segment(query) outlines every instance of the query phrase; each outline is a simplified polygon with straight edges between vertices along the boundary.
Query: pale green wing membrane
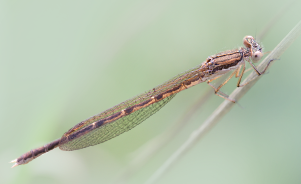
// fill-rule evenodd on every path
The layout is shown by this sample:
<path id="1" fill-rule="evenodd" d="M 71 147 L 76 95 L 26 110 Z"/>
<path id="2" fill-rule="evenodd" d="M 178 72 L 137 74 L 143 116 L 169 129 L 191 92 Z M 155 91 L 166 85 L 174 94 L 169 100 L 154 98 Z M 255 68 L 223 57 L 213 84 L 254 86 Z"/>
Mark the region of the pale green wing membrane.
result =
<path id="1" fill-rule="evenodd" d="M 115 116 L 120 115 L 121 111 L 149 101 L 153 98 L 156 98 L 162 94 L 172 90 L 180 86 L 182 82 L 195 75 L 197 75 L 197 71 L 195 71 L 201 67 L 199 66 L 192 69 L 181 74 L 176 76 L 163 84 L 144 93 L 126 101 L 97 115 L 93 116 L 86 120 L 78 124 L 64 134 L 59 145 L 60 149 L 69 151 L 79 149 L 98 144 L 104 142 L 121 134 L 131 129 L 139 124 L 146 119 L 159 110 L 175 96 L 175 94 L 171 94 L 171 95 L 154 103 L 147 106 L 113 121 L 105 124 L 101 124 L 101 120 L 106 120 Z M 97 123 L 97 128 L 93 127 L 93 123 Z"/>
<path id="2" fill-rule="evenodd" d="M 113 138 L 133 128 L 158 111 L 176 95 L 174 94 L 156 103 L 150 105 L 137 111 L 136 111 L 113 122 L 105 124 L 79 137 L 60 145 L 60 149 L 68 151 L 76 150 L 101 143 Z"/>

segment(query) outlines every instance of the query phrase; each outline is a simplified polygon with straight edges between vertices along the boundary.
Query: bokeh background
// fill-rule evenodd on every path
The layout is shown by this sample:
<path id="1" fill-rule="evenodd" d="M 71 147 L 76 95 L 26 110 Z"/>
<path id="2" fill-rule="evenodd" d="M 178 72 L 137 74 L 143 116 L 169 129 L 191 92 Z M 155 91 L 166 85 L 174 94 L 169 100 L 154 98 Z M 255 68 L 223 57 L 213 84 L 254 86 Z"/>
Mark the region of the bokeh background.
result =
<path id="1" fill-rule="evenodd" d="M 66 152 L 56 149 L 23 166 L 10 169 L 9 161 L 32 149 L 43 145 L 62 136 L 65 132 L 79 122 L 89 117 L 156 86 L 181 72 L 201 64 L 210 55 L 226 50 L 242 46 L 242 38 L 246 35 L 258 35 L 266 26 L 290 1 L 257 0 L 251 1 L 228 0 L 212 1 L 133 0 L 91 1 L 40 1 L 36 0 L 20 1 L 7 1 L 0 1 L 1 40 L 0 69 L 1 88 L 0 119 L 0 183 L 32 184 L 99 183 L 111 183 L 117 180 L 132 163 L 134 152 L 154 137 L 167 131 L 208 88 L 207 84 L 201 84 L 179 94 L 159 112 L 132 130 L 114 139 L 99 145 L 76 151 Z M 180 160 L 173 167 L 158 183 L 166 184 L 195 183 L 227 184 L 238 183 L 250 184 L 283 183 L 301 183 L 301 122 L 300 118 L 301 90 L 300 54 L 301 38 L 299 38 L 291 46 L 261 79 L 239 102 L 242 107 L 236 106 L 226 115 L 212 131 Z M 139 184 L 145 182 L 160 166 L 218 106 L 224 100 L 212 94 L 177 136 L 145 165 L 127 179 L 127 183 Z M 300 20 L 301 2 L 297 2 L 281 16 L 262 41 L 265 51 L 271 51 Z M 232 80 L 223 90 L 228 95 L 235 88 L 236 80 Z"/>

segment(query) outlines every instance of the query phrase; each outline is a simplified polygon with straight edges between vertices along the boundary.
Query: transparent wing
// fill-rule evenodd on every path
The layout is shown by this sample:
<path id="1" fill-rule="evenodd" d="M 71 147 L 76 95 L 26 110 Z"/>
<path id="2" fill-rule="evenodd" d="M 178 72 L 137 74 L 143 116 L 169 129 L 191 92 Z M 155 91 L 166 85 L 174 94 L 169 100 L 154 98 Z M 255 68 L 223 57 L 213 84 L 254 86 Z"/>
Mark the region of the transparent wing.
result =
<path id="1" fill-rule="evenodd" d="M 64 136 L 68 136 L 68 135 L 81 129 L 95 122 L 108 117 L 122 110 L 148 100 L 153 97 L 163 93 L 164 92 L 169 90 L 182 83 L 182 82 L 195 75 L 197 75 L 197 70 L 198 70 L 200 66 L 198 66 L 194 68 L 180 74 L 176 76 L 162 84 L 150 90 L 135 97 L 125 101 L 111 108 L 110 108 L 103 112 L 93 116 L 79 123 L 72 128 L 64 134 Z"/>
<path id="2" fill-rule="evenodd" d="M 65 142 L 59 145 L 60 149 L 67 151 L 70 151 L 80 149 L 98 144 L 104 142 L 117 136 L 133 128 L 158 111 L 176 95 L 174 94 L 158 102 L 141 109 L 110 123 L 106 124 L 83 135 L 70 141 Z M 73 135 L 71 133 L 69 136 Z M 65 134 L 63 137 L 64 138 Z"/>

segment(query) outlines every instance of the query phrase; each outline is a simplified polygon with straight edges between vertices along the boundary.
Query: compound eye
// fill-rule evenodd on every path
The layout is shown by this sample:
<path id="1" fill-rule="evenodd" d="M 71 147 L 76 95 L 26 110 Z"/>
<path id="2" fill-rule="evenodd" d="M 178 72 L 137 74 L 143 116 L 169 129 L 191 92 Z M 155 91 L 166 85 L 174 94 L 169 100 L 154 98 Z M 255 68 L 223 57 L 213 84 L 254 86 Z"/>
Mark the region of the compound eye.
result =
<path id="1" fill-rule="evenodd" d="M 253 62 L 257 62 L 261 59 L 263 55 L 262 52 L 258 51 L 256 51 L 252 56 L 252 58 L 251 58 Z"/>
<path id="2" fill-rule="evenodd" d="M 255 39 L 251 36 L 245 36 L 243 40 L 244 45 L 248 48 L 251 48 L 251 43 L 250 42 Z"/>

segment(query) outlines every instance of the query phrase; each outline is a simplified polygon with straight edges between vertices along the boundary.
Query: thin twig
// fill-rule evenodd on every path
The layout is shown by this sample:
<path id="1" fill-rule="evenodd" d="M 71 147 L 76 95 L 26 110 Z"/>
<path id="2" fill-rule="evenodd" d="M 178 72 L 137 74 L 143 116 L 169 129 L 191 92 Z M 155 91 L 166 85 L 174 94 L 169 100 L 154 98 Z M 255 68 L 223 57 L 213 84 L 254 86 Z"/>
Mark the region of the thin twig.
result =
<path id="1" fill-rule="evenodd" d="M 182 146 L 169 158 L 166 161 L 150 178 L 145 184 L 150 184 L 154 183 L 168 171 L 171 167 L 173 165 L 182 157 L 214 126 L 234 105 L 231 101 L 225 100 L 211 115 L 198 129 L 194 131 Z M 288 34 L 274 49 L 261 63 L 258 67 L 259 71 L 262 71 L 269 62 L 271 60 L 278 59 L 291 44 L 292 42 L 296 40 L 301 33 L 301 20 Z M 249 81 L 255 78 L 252 82 L 245 86 L 240 88 L 236 88 L 232 93 L 229 98 L 232 99 L 238 100 L 261 78 L 261 76 L 258 77 L 256 73 L 252 72 L 243 82 Z"/>

